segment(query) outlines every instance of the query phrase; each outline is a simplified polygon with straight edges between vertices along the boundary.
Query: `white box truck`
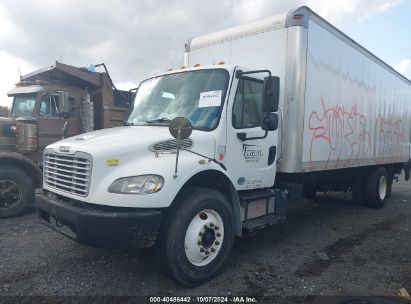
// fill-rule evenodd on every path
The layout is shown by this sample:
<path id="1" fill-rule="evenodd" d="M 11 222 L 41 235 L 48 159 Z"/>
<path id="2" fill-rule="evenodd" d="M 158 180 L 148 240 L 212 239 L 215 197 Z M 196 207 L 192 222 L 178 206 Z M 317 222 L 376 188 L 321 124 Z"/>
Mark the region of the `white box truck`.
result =
<path id="1" fill-rule="evenodd" d="M 142 82 L 125 120 L 125 126 L 83 134 L 49 145 L 44 153 L 44 190 L 36 198 L 40 218 L 55 229 L 81 243 L 96 246 L 148 247 L 157 244 L 155 250 L 166 270 L 179 282 L 186 285 L 198 284 L 214 276 L 228 259 L 235 237 L 241 237 L 244 230 L 252 230 L 283 221 L 286 216 L 286 205 L 290 196 L 314 196 L 317 191 L 352 191 L 356 203 L 380 208 L 390 194 L 394 178 L 404 169 L 407 180 L 410 176 L 411 82 L 305 6 L 287 13 L 244 25 L 193 38 L 186 44 L 185 67 L 148 78 Z"/>

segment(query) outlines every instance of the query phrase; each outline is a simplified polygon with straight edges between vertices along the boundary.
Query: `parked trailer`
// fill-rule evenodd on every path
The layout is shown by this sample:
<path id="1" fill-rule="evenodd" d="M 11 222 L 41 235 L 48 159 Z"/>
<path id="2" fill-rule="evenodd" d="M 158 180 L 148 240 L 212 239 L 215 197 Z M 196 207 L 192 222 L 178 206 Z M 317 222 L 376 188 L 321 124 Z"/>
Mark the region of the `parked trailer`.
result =
<path id="1" fill-rule="evenodd" d="M 53 178 L 44 176 L 44 191 L 36 197 L 40 218 L 51 227 L 81 243 L 96 246 L 148 247 L 157 243 L 156 251 L 162 264 L 174 279 L 185 285 L 196 285 L 214 276 L 228 259 L 235 237 L 241 237 L 244 230 L 252 230 L 285 221 L 287 200 L 302 194 L 312 197 L 316 192 L 329 190 L 352 191 L 356 202 L 372 206 L 382 206 L 389 195 L 394 177 L 404 169 L 409 179 L 410 141 L 411 85 L 409 81 L 306 7 L 302 7 L 284 14 L 241 26 L 194 38 L 186 44 L 185 62 L 187 67 L 151 77 L 141 83 L 126 120 L 126 126 L 81 135 L 48 146 L 44 154 L 46 168 L 53 171 Z M 62 173 L 46 160 L 64 158 L 77 160 L 84 164 L 84 171 Z M 75 191 L 65 191 L 67 182 Z"/>

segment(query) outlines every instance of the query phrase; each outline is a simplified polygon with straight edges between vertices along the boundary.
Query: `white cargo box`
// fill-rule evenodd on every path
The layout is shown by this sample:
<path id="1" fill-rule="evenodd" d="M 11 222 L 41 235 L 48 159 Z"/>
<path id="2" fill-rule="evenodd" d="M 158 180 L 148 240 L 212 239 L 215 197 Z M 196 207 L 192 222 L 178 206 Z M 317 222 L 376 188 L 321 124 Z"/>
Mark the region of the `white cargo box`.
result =
<path id="1" fill-rule="evenodd" d="M 193 38 L 186 44 L 185 65 L 190 66 L 196 64 L 215 64 L 220 61 L 253 69 L 270 69 L 274 75 L 279 76 L 281 80 L 280 104 L 282 109 L 282 119 L 279 130 L 280 137 L 278 163 L 278 172 L 296 173 L 354 167 L 385 163 L 399 163 L 408 161 L 410 157 L 411 82 L 357 43 L 306 7 L 301 7 L 287 13 L 244 25 Z"/>

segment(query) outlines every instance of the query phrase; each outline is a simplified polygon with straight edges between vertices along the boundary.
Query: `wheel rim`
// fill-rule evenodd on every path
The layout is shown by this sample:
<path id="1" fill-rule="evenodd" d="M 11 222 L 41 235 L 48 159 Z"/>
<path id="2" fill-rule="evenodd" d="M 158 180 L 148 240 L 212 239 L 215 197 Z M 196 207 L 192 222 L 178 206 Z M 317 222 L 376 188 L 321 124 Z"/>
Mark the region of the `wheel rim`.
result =
<path id="1" fill-rule="evenodd" d="M 195 215 L 188 226 L 185 236 L 185 241 L 184 243 L 186 256 L 191 263 L 196 266 L 204 266 L 208 264 L 216 258 L 222 246 L 224 238 L 224 224 L 220 215 L 214 210 L 207 209 L 202 211 Z"/>
<path id="2" fill-rule="evenodd" d="M 8 180 L 0 180 L 0 209 L 8 209 L 13 207 L 18 204 L 21 199 L 22 195 L 22 192 L 20 187 L 15 182 Z"/>
<path id="3" fill-rule="evenodd" d="M 386 196 L 387 186 L 387 180 L 385 176 L 381 176 L 380 180 L 379 181 L 379 194 L 380 200 L 384 200 Z"/>

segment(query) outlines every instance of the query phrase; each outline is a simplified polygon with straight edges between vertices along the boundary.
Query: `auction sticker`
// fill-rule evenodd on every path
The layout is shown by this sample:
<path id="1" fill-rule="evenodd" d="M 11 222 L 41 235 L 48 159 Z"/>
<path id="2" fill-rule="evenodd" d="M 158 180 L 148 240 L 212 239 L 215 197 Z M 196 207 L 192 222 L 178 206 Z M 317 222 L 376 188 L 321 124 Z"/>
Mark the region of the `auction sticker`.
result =
<path id="1" fill-rule="evenodd" d="M 222 90 L 217 90 L 217 91 L 213 91 L 201 92 L 200 95 L 198 108 L 213 107 L 217 107 L 221 105 Z"/>

